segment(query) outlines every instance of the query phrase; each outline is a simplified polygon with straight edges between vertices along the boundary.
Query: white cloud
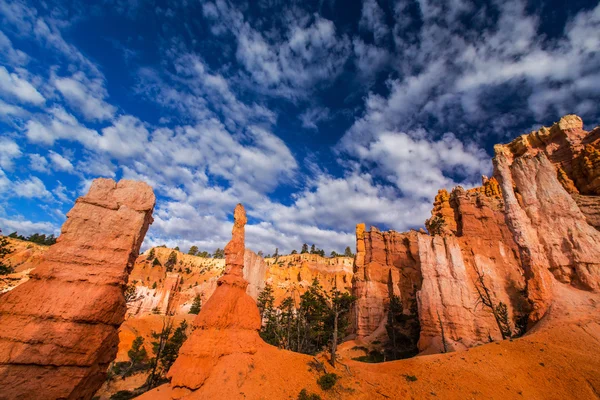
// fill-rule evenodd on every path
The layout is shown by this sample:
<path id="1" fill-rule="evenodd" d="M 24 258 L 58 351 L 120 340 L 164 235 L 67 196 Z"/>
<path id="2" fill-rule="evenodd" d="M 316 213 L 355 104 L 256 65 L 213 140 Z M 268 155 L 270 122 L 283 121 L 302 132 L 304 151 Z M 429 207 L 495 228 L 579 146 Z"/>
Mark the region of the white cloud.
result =
<path id="1" fill-rule="evenodd" d="M 361 13 L 361 18 L 359 22 L 360 27 L 372 33 L 375 41 L 377 43 L 385 39 L 389 34 L 390 30 L 385 20 L 385 15 L 382 9 L 377 2 L 377 0 L 364 0 Z"/>
<path id="2" fill-rule="evenodd" d="M 45 157 L 41 156 L 40 154 L 36 154 L 34 153 L 35 154 L 30 154 L 28 155 L 30 160 L 30 168 L 35 171 L 42 172 L 48 172 L 48 162 Z"/>
<path id="3" fill-rule="evenodd" d="M 49 151 L 48 156 L 57 170 L 62 171 L 69 172 L 73 172 L 74 168 L 72 164 L 68 159 L 57 153 L 53 151 Z"/>
<path id="4" fill-rule="evenodd" d="M 300 119 L 304 128 L 318 130 L 317 124 L 323 121 L 327 121 L 332 117 L 329 109 L 321 107 L 314 107 L 312 108 L 308 108 L 306 111 L 299 115 L 299 119 Z"/>
<path id="5" fill-rule="evenodd" d="M 113 125 L 102 130 L 102 135 L 97 142 L 99 149 L 103 150 L 115 157 L 122 159 L 142 154 L 147 146 L 148 132 L 141 121 L 134 117 L 129 115 L 124 115 L 115 120 Z"/>
<path id="6" fill-rule="evenodd" d="M 0 101 L 0 118 L 5 118 L 9 119 L 10 116 L 21 117 L 27 115 L 27 111 L 24 109 L 20 107 L 15 105 L 9 104 L 1 100 Z"/>
<path id="7" fill-rule="evenodd" d="M 52 191 L 56 199 L 63 203 L 71 203 L 71 199 L 68 193 L 67 187 L 64 185 L 59 181 L 57 181 L 57 185 Z"/>
<path id="8" fill-rule="evenodd" d="M 427 139 L 428 135 L 423 131 L 413 133 L 413 136 L 400 132 L 383 132 L 365 148 L 359 149 L 359 158 L 374 164 L 374 171 L 397 187 L 405 197 L 414 198 L 432 199 L 440 188 L 450 189 L 458 184 L 473 186 L 479 183 L 479 179 L 482 172 L 488 174 L 491 166 L 488 155 L 482 150 L 475 147 L 467 147 L 452 134 L 446 134 L 440 141 L 434 141 Z M 450 175 L 463 175 L 461 181 L 456 182 Z"/>
<path id="9" fill-rule="evenodd" d="M 8 95 L 8 97 L 15 98 L 23 102 L 36 105 L 40 105 L 46 102 L 44 98 L 33 85 L 26 80 L 22 79 L 15 73 L 10 73 L 4 66 L 0 66 L 0 94 Z"/>
<path id="10" fill-rule="evenodd" d="M 87 120 L 96 121 L 103 121 L 112 118 L 116 111 L 115 107 L 105 102 L 106 92 L 101 82 L 97 80 L 90 80 L 82 73 L 80 72 L 75 74 L 71 77 L 59 78 L 54 79 L 54 84 L 70 106 L 82 114 Z"/>
<path id="11" fill-rule="evenodd" d="M 363 78 L 371 79 L 385 67 L 389 62 L 391 57 L 388 51 L 384 48 L 366 43 L 361 38 L 354 38 L 352 42 L 355 57 L 354 61 L 357 68 Z"/>
<path id="12" fill-rule="evenodd" d="M 47 115 L 40 115 L 35 119 L 29 120 L 26 125 L 26 135 L 30 142 L 51 145 L 57 140 L 62 139 L 77 141 L 90 148 L 94 147 L 97 143 L 99 135 L 95 130 L 89 129 L 79 123 L 75 117 L 67 112 L 61 107 L 53 107 Z"/>
<path id="13" fill-rule="evenodd" d="M 0 228 L 3 234 L 9 234 L 13 232 L 17 232 L 22 235 L 27 236 L 36 233 L 54 234 L 58 235 L 60 231 L 57 226 L 49 222 L 36 222 L 27 220 L 21 217 L 11 218 L 0 217 Z"/>
<path id="14" fill-rule="evenodd" d="M 334 23 L 318 15 L 309 15 L 304 13 L 300 16 L 293 13 L 283 14 L 281 39 L 275 43 L 245 21 L 242 12 L 219 0 L 215 3 L 205 3 L 203 7 L 204 15 L 212 21 L 215 33 L 219 34 L 228 29 L 235 35 L 237 42 L 236 57 L 249 74 L 253 84 L 258 84 L 263 90 L 290 98 L 306 97 L 318 84 L 329 85 L 339 75 L 350 53 L 350 41 L 347 36 L 337 34 Z"/>
<path id="15" fill-rule="evenodd" d="M 10 180 L 6 175 L 4 171 L 0 168 L 0 194 L 3 194 L 9 191 L 12 182 Z"/>
<path id="16" fill-rule="evenodd" d="M 43 182 L 39 178 L 32 176 L 27 180 L 14 182 L 12 189 L 13 194 L 18 197 L 29 198 L 49 199 L 52 198 L 51 194 L 46 188 Z"/>
<path id="17" fill-rule="evenodd" d="M 7 170 L 11 170 L 13 167 L 13 160 L 21 156 L 22 153 L 17 143 L 10 139 L 5 137 L 6 138 L 0 138 L 0 168 Z"/>
<path id="18" fill-rule="evenodd" d="M 26 64 L 29 60 L 29 56 L 22 51 L 14 48 L 10 39 L 0 30 L 0 60 L 1 60 L 11 65 L 22 65 Z"/>

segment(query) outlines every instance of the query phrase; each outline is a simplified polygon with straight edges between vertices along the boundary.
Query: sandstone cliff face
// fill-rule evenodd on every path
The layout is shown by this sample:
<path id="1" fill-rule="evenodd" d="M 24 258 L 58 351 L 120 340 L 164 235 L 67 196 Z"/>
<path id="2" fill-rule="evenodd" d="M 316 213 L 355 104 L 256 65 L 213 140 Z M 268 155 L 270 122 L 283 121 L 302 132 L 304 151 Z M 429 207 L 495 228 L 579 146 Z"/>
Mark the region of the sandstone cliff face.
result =
<path id="1" fill-rule="evenodd" d="M 90 398 L 104 381 L 108 364 L 115 358 L 118 342 L 117 330 L 124 318 L 126 309 L 123 291 L 136 256 L 150 223 L 155 198 L 151 188 L 143 183 L 123 180 L 117 183 L 109 179 L 97 179 L 93 183 L 87 195 L 78 199 L 74 207 L 68 214 L 57 242 L 46 251 L 42 263 L 31 273 L 30 280 L 0 297 L 0 398 L 23 399 Z"/>
<path id="2" fill-rule="evenodd" d="M 542 317 L 552 302 L 552 287 L 557 281 L 586 290 L 598 291 L 600 287 L 600 233 L 580 208 L 581 196 L 574 197 L 573 183 L 579 193 L 596 193 L 596 183 L 599 166 L 590 161 L 590 151 L 584 151 L 598 145 L 597 140 L 584 147 L 583 143 L 588 135 L 582 128 L 583 124 L 577 116 L 567 116 L 548 130 L 544 128 L 518 139 L 518 146 L 514 143 L 495 146 L 494 167 L 501 183 L 506 206 L 506 219 L 520 250 L 528 286 L 529 297 L 535 307 L 530 319 L 535 322 Z"/>
<path id="3" fill-rule="evenodd" d="M 314 254 L 295 254 L 280 256 L 276 259 L 272 258 L 265 259 L 268 268 L 265 276 L 266 283 L 272 284 L 276 306 L 287 296 L 291 296 L 297 300 L 307 289 L 312 283 L 314 279 L 318 279 L 324 290 L 329 291 L 335 287 L 343 291 L 350 291 L 352 286 L 353 268 L 353 260 L 348 257 L 339 257 L 327 258 Z"/>
<path id="4" fill-rule="evenodd" d="M 581 119 L 568 115 L 552 126 L 520 137 L 509 144 L 495 146 L 494 178 L 483 177 L 482 187 L 466 190 L 459 187 L 449 192 L 441 189 L 435 199 L 431 217 L 426 223 L 430 235 L 420 232 L 380 232 L 375 228 L 365 232 L 364 225 L 357 225 L 357 254 L 355 260 L 354 293 L 358 298 L 355 311 L 355 327 L 358 338 L 368 341 L 385 339 L 390 293 L 400 297 L 406 314 L 411 315 L 410 305 L 416 300 L 420 328 L 418 348 L 423 353 L 462 349 L 503 337 L 492 310 L 482 303 L 478 292 L 482 279 L 496 305 L 501 302 L 506 305 L 509 324 L 513 333 L 523 327 L 527 318 L 530 327 L 543 316 L 553 301 L 553 285 L 564 284 L 583 290 L 598 291 L 600 283 L 600 198 L 598 194 L 600 171 L 599 153 L 600 129 L 585 133 Z"/>

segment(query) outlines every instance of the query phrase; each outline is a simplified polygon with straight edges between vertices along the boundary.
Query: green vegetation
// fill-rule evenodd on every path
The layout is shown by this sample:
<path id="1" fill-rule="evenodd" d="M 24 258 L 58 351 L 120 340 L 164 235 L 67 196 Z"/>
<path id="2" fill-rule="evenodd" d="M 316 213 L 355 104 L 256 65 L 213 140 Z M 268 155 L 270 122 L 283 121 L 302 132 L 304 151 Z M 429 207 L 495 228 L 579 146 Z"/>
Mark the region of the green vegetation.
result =
<path id="1" fill-rule="evenodd" d="M 446 224 L 443 218 L 439 216 L 435 216 L 430 219 L 426 221 L 426 227 L 431 235 L 440 235 L 443 231 L 444 228 Z"/>
<path id="2" fill-rule="evenodd" d="M 217 248 L 214 252 L 212 257 L 216 259 L 224 259 L 225 257 L 224 250 L 219 248 Z"/>
<path id="3" fill-rule="evenodd" d="M 167 272 L 172 272 L 175 265 L 176 265 L 177 261 L 177 253 L 174 251 L 172 251 L 169 255 L 167 262 L 165 262 L 165 265 Z"/>
<path id="4" fill-rule="evenodd" d="M 16 232 L 14 232 L 10 234 L 9 233 L 8 237 L 22 240 L 31 242 L 42 245 L 50 246 L 56 243 L 56 239 L 53 234 L 47 236 L 44 234 L 35 233 L 27 237 L 20 235 Z"/>
<path id="5" fill-rule="evenodd" d="M 9 240 L 2 236 L 0 239 L 0 275 L 6 275 L 12 273 L 14 270 L 14 268 L 4 261 L 5 257 L 12 253 L 15 250 L 10 247 Z"/>
<path id="6" fill-rule="evenodd" d="M 317 384 L 324 390 L 328 390 L 334 387 L 338 379 L 339 378 L 337 374 L 333 373 L 327 373 L 317 379 Z"/>
<path id="7" fill-rule="evenodd" d="M 353 258 L 354 256 L 354 254 L 352 252 L 350 247 L 348 247 L 350 246 L 346 247 L 344 254 L 345 257 L 349 257 Z"/>
<path id="8" fill-rule="evenodd" d="M 335 289 L 328 292 L 324 291 L 318 280 L 316 278 L 304 294 L 300 296 L 300 303 L 297 307 L 294 300 L 290 295 L 282 300 L 279 309 L 275 308 L 273 289 L 268 283 L 258 297 L 257 303 L 262 319 L 262 327 L 260 334 L 264 341 L 281 348 L 307 354 L 314 354 L 329 346 L 332 356 L 331 364 L 334 364 L 338 340 L 344 336 L 349 324 L 349 317 L 350 307 L 355 299 L 349 294 Z"/>
<path id="9" fill-rule="evenodd" d="M 188 252 L 188 255 L 191 255 L 196 256 L 199 251 L 198 247 L 194 245 L 195 246 L 191 246 Z"/>
<path id="10" fill-rule="evenodd" d="M 148 378 L 147 385 L 149 389 L 154 387 L 161 383 L 166 381 L 166 376 L 169 370 L 175 361 L 182 345 L 187 338 L 187 334 L 188 324 L 184 319 L 177 328 L 173 331 L 172 319 L 168 317 L 163 320 L 163 326 L 160 332 L 152 332 L 152 336 L 155 340 L 152 343 L 152 349 L 154 356 L 150 361 L 151 372 Z"/>
<path id="11" fill-rule="evenodd" d="M 389 339 L 389 343 L 386 347 L 386 360 L 393 360 L 407 358 L 415 356 L 418 352 L 417 344 L 420 332 L 420 323 L 418 317 L 416 298 L 414 292 L 408 313 L 404 313 L 404 306 L 399 296 L 395 295 L 392 288 L 389 292 L 390 305 L 389 305 L 386 328 Z M 389 280 L 391 283 L 391 275 Z"/>
<path id="12" fill-rule="evenodd" d="M 403 375 L 408 382 L 413 382 L 417 381 L 417 377 L 413 375 L 405 374 Z"/>
<path id="13" fill-rule="evenodd" d="M 115 375 L 124 378 L 130 376 L 137 372 L 146 370 L 150 368 L 147 352 L 143 345 L 144 341 L 143 337 L 137 336 L 132 343 L 132 347 L 128 352 L 129 361 L 117 362 L 112 364 L 109 374 L 109 379 L 113 379 Z"/>
<path id="14" fill-rule="evenodd" d="M 121 390 L 111 395 L 110 400 L 129 400 L 134 398 L 139 395 L 131 391 L 125 390 Z"/>
<path id="15" fill-rule="evenodd" d="M 189 311 L 189 314 L 194 314 L 198 315 L 201 310 L 201 307 L 202 303 L 200 295 L 196 295 L 194 298 L 192 305 Z"/>
<path id="16" fill-rule="evenodd" d="M 385 355 L 379 351 L 373 350 L 366 355 L 353 358 L 352 357 L 353 360 L 368 363 L 380 363 L 385 361 Z"/>
<path id="17" fill-rule="evenodd" d="M 155 249 L 153 248 L 151 248 L 148 254 L 147 259 L 148 260 L 150 261 L 151 260 L 155 259 Z"/>
<path id="18" fill-rule="evenodd" d="M 318 395 L 314 393 L 309 393 L 306 389 L 302 389 L 298 396 L 297 400 L 321 400 L 321 397 Z"/>
<path id="19" fill-rule="evenodd" d="M 155 258 L 152 264 L 153 267 L 158 266 L 162 266 L 162 265 L 158 259 L 159 258 Z"/>
<path id="20" fill-rule="evenodd" d="M 139 299 L 136 295 L 136 287 L 134 283 L 130 284 L 128 284 L 124 293 L 125 299 L 127 303 L 130 303 L 135 301 Z"/>

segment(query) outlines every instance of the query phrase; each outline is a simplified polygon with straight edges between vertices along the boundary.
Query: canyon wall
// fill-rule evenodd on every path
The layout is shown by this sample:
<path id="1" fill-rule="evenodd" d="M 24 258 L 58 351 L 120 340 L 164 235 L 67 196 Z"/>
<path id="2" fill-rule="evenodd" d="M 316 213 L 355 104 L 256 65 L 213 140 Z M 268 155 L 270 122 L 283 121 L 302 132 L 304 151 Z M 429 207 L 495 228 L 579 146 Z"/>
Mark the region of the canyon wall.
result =
<path id="1" fill-rule="evenodd" d="M 78 199 L 69 213 L 56 244 L 47 249 L 40 264 L 35 269 L 27 282 L 0 296 L 0 398 L 27 399 L 90 398 L 105 380 L 107 367 L 116 355 L 118 343 L 118 328 L 125 316 L 126 306 L 123 292 L 130 272 L 146 232 L 152 220 L 151 214 L 155 203 L 155 198 L 151 188 L 145 183 L 123 180 L 117 183 L 109 179 L 95 179 L 87 195 Z"/>
<path id="2" fill-rule="evenodd" d="M 363 223 L 356 226 L 357 250 L 354 268 L 354 294 L 358 297 L 353 318 L 358 338 L 368 342 L 388 340 L 386 328 L 392 295 L 401 299 L 405 319 L 418 317 L 420 328 L 412 339 L 417 351 L 428 353 L 463 349 L 511 335 L 518 335 L 543 317 L 553 300 L 553 285 L 563 284 L 579 290 L 598 291 L 600 282 L 600 234 L 598 227 L 600 204 L 600 128 L 586 133 L 580 118 L 567 115 L 553 126 L 519 137 L 509 144 L 495 146 L 494 174 L 492 178 L 483 177 L 482 186 L 468 190 L 458 187 L 449 192 L 441 189 L 435 199 L 431 218 L 425 222 L 428 231 L 382 232 L 373 227 L 367 232 Z M 506 324 L 498 323 L 505 305 Z M 491 298 L 492 307 L 485 304 Z"/>
<path id="3" fill-rule="evenodd" d="M 218 280 L 225 272 L 225 260 L 188 255 L 166 247 L 154 247 L 154 258 L 149 258 L 150 249 L 137 258 L 129 281 L 136 286 L 136 295 L 134 300 L 128 303 L 127 318 L 135 318 L 155 314 L 187 314 L 195 297 L 200 296 L 203 302 L 207 301 L 216 289 Z M 315 254 L 282 255 L 277 258 L 264 259 L 249 249 L 245 249 L 243 276 L 248 282 L 247 293 L 255 300 L 267 282 L 272 285 L 277 306 L 287 296 L 293 296 L 297 301 L 316 277 L 326 290 L 336 287 L 346 291 L 351 290 L 352 280 L 352 259 L 347 257 L 326 258 Z M 177 260 L 171 272 L 164 266 L 171 253 L 175 253 Z"/>

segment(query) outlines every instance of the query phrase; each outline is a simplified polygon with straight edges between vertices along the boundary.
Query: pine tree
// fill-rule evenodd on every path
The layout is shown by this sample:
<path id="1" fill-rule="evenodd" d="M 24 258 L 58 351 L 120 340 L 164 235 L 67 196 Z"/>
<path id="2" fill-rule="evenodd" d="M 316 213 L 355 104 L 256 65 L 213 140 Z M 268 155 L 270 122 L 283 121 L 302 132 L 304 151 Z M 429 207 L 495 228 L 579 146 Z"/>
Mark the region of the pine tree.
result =
<path id="1" fill-rule="evenodd" d="M 199 251 L 198 247 L 194 245 L 195 246 L 191 246 L 188 252 L 189 255 L 193 255 L 193 256 L 197 255 Z"/>
<path id="2" fill-rule="evenodd" d="M 0 239 L 0 275 L 6 275 L 12 273 L 15 269 L 3 260 L 15 250 L 10 247 L 9 240 L 5 237 L 3 235 Z M 1 234 L 1 229 L 0 232 Z"/>
<path id="3" fill-rule="evenodd" d="M 153 248 L 151 248 L 148 254 L 147 259 L 148 260 L 150 261 L 151 260 L 155 259 L 155 249 Z"/>
<path id="4" fill-rule="evenodd" d="M 225 258 L 224 250 L 220 248 L 217 248 L 213 254 L 213 258 L 217 259 L 221 259 Z"/>
<path id="5" fill-rule="evenodd" d="M 315 254 L 316 252 L 316 248 L 314 244 L 312 244 L 311 247 L 310 254 Z"/>
<path id="6" fill-rule="evenodd" d="M 299 253 L 296 251 L 298 250 L 293 249 L 295 250 L 292 250 L 290 254 L 294 255 Z"/>
<path id="7" fill-rule="evenodd" d="M 302 245 L 301 254 L 305 254 L 308 253 L 308 245 L 305 243 Z"/>
<path id="8" fill-rule="evenodd" d="M 151 360 L 152 371 L 149 375 L 147 383 L 150 389 L 157 385 L 163 373 L 159 367 L 161 364 L 160 360 L 162 359 L 163 352 L 172 330 L 172 322 L 171 318 L 164 318 L 162 328 L 160 332 L 152 331 L 151 335 L 156 340 L 152 342 L 152 349 L 154 356 Z"/>
<path id="9" fill-rule="evenodd" d="M 177 261 L 177 255 L 175 251 L 172 251 L 169 256 L 167 261 L 165 264 L 165 265 L 167 272 L 172 272 L 175 265 L 176 265 Z"/>
<path id="10" fill-rule="evenodd" d="M 348 245 L 345 249 L 344 256 L 347 257 L 354 257 L 354 254 L 352 252 L 350 247 Z"/>
<path id="11" fill-rule="evenodd" d="M 322 349 L 328 339 L 326 321 L 329 315 L 329 306 L 321 285 L 316 277 L 311 285 L 301 297 L 299 316 L 301 326 L 298 342 L 298 352 L 312 354 Z"/>
<path id="12" fill-rule="evenodd" d="M 331 356 L 331 365 L 335 367 L 337 344 L 340 337 L 344 335 L 345 330 L 347 329 L 348 323 L 346 316 L 350 312 L 351 307 L 355 300 L 355 297 L 346 292 L 342 292 L 334 288 L 329 294 L 329 298 L 331 310 L 330 312 L 333 319 L 332 339 L 330 348 Z"/>
<path id="13" fill-rule="evenodd" d="M 143 368 L 143 364 L 147 361 L 147 352 L 143 345 L 144 341 L 144 338 L 140 336 L 137 336 L 132 343 L 132 348 L 128 351 L 128 355 L 130 362 L 130 366 L 127 372 L 128 374 L 135 371 Z"/>
<path id="14" fill-rule="evenodd" d="M 163 374 L 166 375 L 169 370 L 176 359 L 178 355 L 180 349 L 183 344 L 187 338 L 187 329 L 188 325 L 186 320 L 183 320 L 180 324 L 175 330 L 173 334 L 166 342 L 162 352 L 159 360 L 162 368 Z"/>
<path id="15" fill-rule="evenodd" d="M 200 295 L 196 295 L 194 298 L 192 305 L 189 311 L 189 314 L 194 314 L 198 315 L 201 310 L 201 307 L 202 303 Z"/>

